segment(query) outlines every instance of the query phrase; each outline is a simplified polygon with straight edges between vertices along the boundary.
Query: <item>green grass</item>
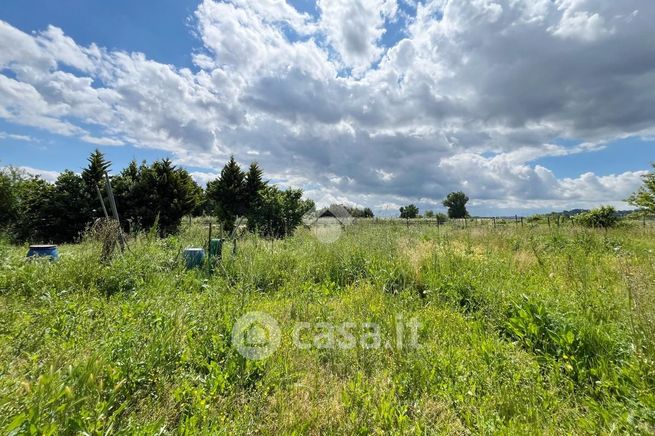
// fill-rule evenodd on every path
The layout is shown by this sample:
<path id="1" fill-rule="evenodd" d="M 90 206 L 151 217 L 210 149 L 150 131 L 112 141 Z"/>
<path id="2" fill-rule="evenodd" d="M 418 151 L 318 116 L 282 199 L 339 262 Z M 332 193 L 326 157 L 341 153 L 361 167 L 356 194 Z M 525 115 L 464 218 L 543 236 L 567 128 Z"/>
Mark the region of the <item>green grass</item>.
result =
<path id="1" fill-rule="evenodd" d="M 236 257 L 226 245 L 224 259 L 214 272 L 184 270 L 178 253 L 183 246 L 203 244 L 205 229 L 196 224 L 178 236 L 162 240 L 141 236 L 130 244 L 130 251 L 106 264 L 99 263 L 100 245 L 90 242 L 61 246 L 59 262 L 25 262 L 26 247 L 0 246 L 0 434 L 163 433 L 445 433 L 654 433 L 655 427 L 655 240 L 652 229 L 626 226 L 609 231 L 505 225 L 464 227 L 367 223 L 350 226 L 337 242 L 323 245 L 304 229 L 288 240 L 271 242 L 252 237 L 240 242 Z M 394 332 L 398 315 L 421 322 L 418 348 L 297 349 L 291 339 L 295 322 L 378 323 L 385 332 Z M 231 328 L 240 316 L 255 309 L 275 316 L 282 330 L 282 346 L 263 362 L 244 359 L 231 345 Z"/>

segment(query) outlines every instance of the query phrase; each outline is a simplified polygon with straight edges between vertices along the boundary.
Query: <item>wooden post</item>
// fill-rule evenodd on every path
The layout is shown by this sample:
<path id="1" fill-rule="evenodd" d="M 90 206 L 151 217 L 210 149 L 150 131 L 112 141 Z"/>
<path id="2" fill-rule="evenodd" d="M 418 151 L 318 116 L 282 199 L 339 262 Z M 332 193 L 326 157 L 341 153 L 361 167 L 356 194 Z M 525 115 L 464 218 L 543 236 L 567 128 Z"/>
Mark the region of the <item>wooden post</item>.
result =
<path id="1" fill-rule="evenodd" d="M 547 218 L 548 227 L 550 228 L 551 226 L 550 219 L 550 215 L 548 215 Z"/>
<path id="2" fill-rule="evenodd" d="M 523 217 L 520 218 L 521 227 L 523 227 Z"/>
<path id="3" fill-rule="evenodd" d="M 496 217 L 494 217 L 496 216 L 492 217 L 493 226 L 495 229 L 496 225 Z"/>
<path id="4" fill-rule="evenodd" d="M 518 217 L 519 216 L 515 215 L 515 224 L 518 225 Z"/>
<path id="5" fill-rule="evenodd" d="M 109 177 L 107 173 L 105 173 L 105 177 L 106 187 L 109 198 L 113 216 L 118 223 L 119 229 L 119 242 L 121 251 L 124 251 L 125 239 L 122 230 L 115 200 L 112 188 Z"/>
<path id="6" fill-rule="evenodd" d="M 96 183 L 96 190 L 104 215 L 107 220 L 109 219 L 109 216 L 106 208 L 104 202 L 101 192 L 99 188 Z"/>
<path id="7" fill-rule="evenodd" d="M 210 220 L 209 225 L 208 237 L 207 254 L 208 263 L 210 266 L 211 256 L 211 251 L 212 231 L 212 224 Z"/>

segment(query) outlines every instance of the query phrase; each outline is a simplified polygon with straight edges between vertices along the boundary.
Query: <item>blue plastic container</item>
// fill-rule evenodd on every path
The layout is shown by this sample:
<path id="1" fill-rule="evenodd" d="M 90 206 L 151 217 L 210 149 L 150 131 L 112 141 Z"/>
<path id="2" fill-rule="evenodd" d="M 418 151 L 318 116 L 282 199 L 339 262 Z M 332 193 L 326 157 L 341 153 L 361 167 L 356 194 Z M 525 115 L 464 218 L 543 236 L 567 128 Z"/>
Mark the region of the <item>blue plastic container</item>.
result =
<path id="1" fill-rule="evenodd" d="M 59 255 L 58 250 L 56 245 L 31 245 L 27 254 L 27 258 L 38 257 L 46 257 L 53 261 L 58 259 Z"/>
<path id="2" fill-rule="evenodd" d="M 199 267 L 201 267 L 204 261 L 205 253 L 204 249 L 200 248 L 186 248 L 183 253 L 183 257 L 185 261 L 186 267 L 188 269 Z"/>

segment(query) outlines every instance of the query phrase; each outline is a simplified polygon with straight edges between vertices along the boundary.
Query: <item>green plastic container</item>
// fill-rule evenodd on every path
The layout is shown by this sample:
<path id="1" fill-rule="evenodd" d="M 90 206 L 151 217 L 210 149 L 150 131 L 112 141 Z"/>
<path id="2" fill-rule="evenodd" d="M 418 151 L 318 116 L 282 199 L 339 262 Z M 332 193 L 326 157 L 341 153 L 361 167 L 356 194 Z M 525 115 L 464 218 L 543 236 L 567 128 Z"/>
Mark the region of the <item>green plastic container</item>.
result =
<path id="1" fill-rule="evenodd" d="M 209 257 L 212 258 L 220 260 L 222 257 L 222 249 L 223 243 L 222 239 L 213 239 L 210 241 L 209 252 Z"/>

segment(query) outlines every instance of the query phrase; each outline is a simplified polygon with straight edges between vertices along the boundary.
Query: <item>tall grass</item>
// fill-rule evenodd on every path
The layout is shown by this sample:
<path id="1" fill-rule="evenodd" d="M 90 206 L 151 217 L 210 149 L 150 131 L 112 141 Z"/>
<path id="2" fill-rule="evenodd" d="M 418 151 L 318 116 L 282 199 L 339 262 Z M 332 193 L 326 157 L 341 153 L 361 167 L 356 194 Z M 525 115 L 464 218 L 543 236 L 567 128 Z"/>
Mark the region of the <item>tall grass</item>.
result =
<path id="1" fill-rule="evenodd" d="M 183 247 L 205 245 L 207 228 L 196 222 L 180 234 L 163 240 L 143 234 L 130 241 L 130 249 L 110 262 L 99 262 L 102 246 L 91 241 L 60 247 L 61 258 L 57 263 L 24 260 L 25 248 L 0 244 L 0 426 L 2 434 L 35 433 L 268 433 L 492 433 L 655 433 L 655 254 L 652 230 L 630 225 L 608 231 L 540 226 L 409 226 L 391 222 L 350 225 L 334 244 L 322 244 L 306 229 L 285 240 L 267 241 L 249 235 L 239 241 L 235 255 L 227 244 L 222 261 L 214 269 L 184 270 L 180 256 Z M 290 341 L 295 321 L 375 323 L 393 332 L 399 316 L 420 320 L 419 348 L 297 349 Z M 250 310 L 266 311 L 277 319 L 282 330 L 282 346 L 264 361 L 246 360 L 232 347 L 230 333 L 236 319 Z"/>

